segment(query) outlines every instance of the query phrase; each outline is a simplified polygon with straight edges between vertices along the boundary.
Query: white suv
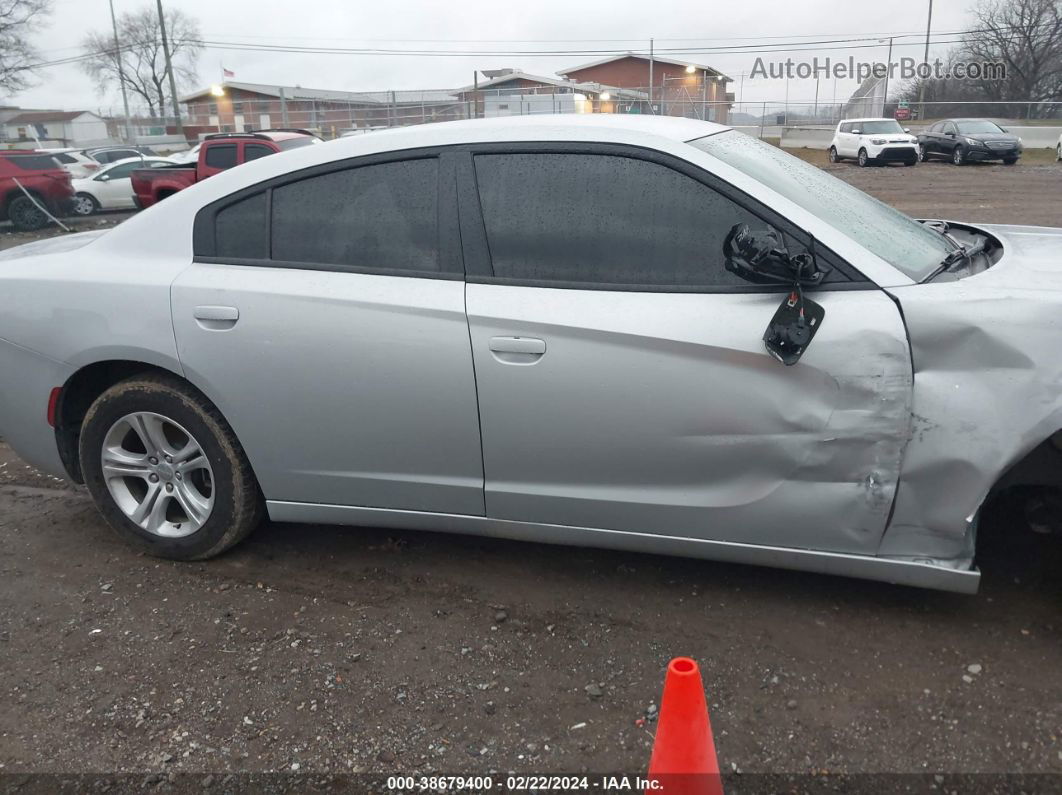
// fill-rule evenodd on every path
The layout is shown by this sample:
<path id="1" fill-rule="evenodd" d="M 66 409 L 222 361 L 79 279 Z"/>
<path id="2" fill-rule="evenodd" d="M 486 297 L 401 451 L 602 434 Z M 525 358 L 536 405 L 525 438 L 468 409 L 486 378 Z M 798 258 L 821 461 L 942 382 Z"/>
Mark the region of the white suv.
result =
<path id="1" fill-rule="evenodd" d="M 842 120 L 838 125 L 828 151 L 830 162 L 836 163 L 846 158 L 855 158 L 862 167 L 876 163 L 901 162 L 908 166 L 914 166 L 918 161 L 917 138 L 913 136 L 895 120 L 882 118 Z"/>

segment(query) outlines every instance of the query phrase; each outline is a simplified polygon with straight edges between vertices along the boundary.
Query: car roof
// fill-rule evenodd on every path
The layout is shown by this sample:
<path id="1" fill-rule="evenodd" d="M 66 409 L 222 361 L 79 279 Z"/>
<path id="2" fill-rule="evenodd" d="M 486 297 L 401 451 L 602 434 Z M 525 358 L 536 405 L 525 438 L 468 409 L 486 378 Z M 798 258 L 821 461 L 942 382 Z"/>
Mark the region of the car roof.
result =
<path id="1" fill-rule="evenodd" d="M 115 166 L 134 162 L 155 161 L 165 161 L 169 158 L 155 155 L 146 155 L 142 157 L 135 157 L 123 158 L 104 165 L 99 171 L 102 172 L 110 169 Z"/>
<path id="2" fill-rule="evenodd" d="M 536 114 L 508 117 L 451 121 L 373 131 L 373 136 L 347 136 L 327 143 L 331 145 L 370 138 L 377 142 L 393 137 L 415 136 L 424 139 L 425 146 L 452 142 L 463 138 L 470 142 L 485 142 L 493 140 L 513 140 L 526 132 L 527 140 L 563 140 L 565 132 L 571 131 L 579 141 L 595 138 L 607 139 L 613 136 L 626 137 L 630 133 L 655 136 L 683 142 L 732 129 L 717 123 L 679 117 L 636 114 L 588 114 Z"/>
<path id="3" fill-rule="evenodd" d="M 864 118 L 859 118 L 843 119 L 838 123 L 866 122 L 869 121 L 895 121 L 897 120 L 884 117 L 866 117 Z"/>

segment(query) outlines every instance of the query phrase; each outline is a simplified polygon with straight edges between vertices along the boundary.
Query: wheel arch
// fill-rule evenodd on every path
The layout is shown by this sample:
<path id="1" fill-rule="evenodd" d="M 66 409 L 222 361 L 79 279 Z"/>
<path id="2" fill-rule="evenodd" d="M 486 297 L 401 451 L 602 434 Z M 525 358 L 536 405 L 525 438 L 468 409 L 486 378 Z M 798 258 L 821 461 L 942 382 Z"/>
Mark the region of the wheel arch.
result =
<path id="1" fill-rule="evenodd" d="M 1025 454 L 1004 470 L 986 496 L 986 500 L 1012 487 L 1023 486 L 1062 488 L 1062 428 L 1059 428 L 1035 445 Z"/>
<path id="2" fill-rule="evenodd" d="M 212 399 L 198 386 L 177 369 L 161 363 L 127 358 L 107 358 L 85 364 L 75 371 L 62 386 L 55 409 L 55 438 L 60 457 L 69 477 L 76 483 L 84 483 L 84 478 L 80 464 L 78 449 L 82 423 L 89 408 L 98 397 L 115 384 L 133 377 L 152 374 L 163 375 L 176 380 L 193 390 L 216 409 L 228 425 L 232 427 L 224 413 Z"/>

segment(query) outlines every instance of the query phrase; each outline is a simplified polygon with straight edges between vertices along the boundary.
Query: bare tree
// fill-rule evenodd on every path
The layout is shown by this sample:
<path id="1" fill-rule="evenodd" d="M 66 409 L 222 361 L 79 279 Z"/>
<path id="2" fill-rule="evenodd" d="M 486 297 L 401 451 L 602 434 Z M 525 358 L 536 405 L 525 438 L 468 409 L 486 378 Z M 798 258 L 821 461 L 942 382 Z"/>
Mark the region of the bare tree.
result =
<path id="1" fill-rule="evenodd" d="M 45 16 L 50 13 L 52 0 L 0 0 L 0 93 L 11 94 L 29 87 L 32 74 L 32 66 L 40 60 L 37 50 L 29 43 L 29 38 L 41 25 Z"/>
<path id="2" fill-rule="evenodd" d="M 118 19 L 118 46 L 111 31 L 90 33 L 82 43 L 90 57 L 83 62 L 83 68 L 102 88 L 122 85 L 145 102 L 151 115 L 166 115 L 166 86 L 168 78 L 158 17 L 155 7 L 151 6 L 138 11 L 125 13 Z M 166 14 L 166 26 L 175 81 L 179 86 L 192 84 L 197 76 L 197 63 L 203 48 L 197 22 L 179 10 L 168 10 Z M 176 114 L 176 109 L 171 107 L 171 113 Z"/>
<path id="3" fill-rule="evenodd" d="M 1039 103 L 1062 99 L 1062 0 L 981 0 L 974 10 L 975 27 L 963 36 L 960 54 L 966 60 L 997 62 L 1007 65 L 1006 80 L 981 80 L 975 82 L 988 99 L 1000 101 L 1011 100 L 1016 102 Z"/>

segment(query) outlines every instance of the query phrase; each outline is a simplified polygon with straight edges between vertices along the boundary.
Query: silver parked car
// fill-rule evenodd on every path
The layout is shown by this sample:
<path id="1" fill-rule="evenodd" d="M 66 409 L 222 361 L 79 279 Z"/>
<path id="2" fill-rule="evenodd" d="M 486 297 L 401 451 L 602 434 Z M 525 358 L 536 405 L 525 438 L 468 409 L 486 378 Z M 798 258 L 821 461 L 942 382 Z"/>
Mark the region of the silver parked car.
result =
<path id="1" fill-rule="evenodd" d="M 428 125 L 343 139 L 255 161 L 205 180 L 113 229 L 29 244 L 0 254 L 0 433 L 29 463 L 86 484 L 103 516 L 118 532 L 150 553 L 180 560 L 213 556 L 245 537 L 260 520 L 405 527 L 747 562 L 973 592 L 980 576 L 973 565 L 979 509 L 994 488 L 1062 477 L 1062 229 L 916 222 L 829 175 L 741 132 L 694 120 L 596 115 L 516 118 Z"/>

